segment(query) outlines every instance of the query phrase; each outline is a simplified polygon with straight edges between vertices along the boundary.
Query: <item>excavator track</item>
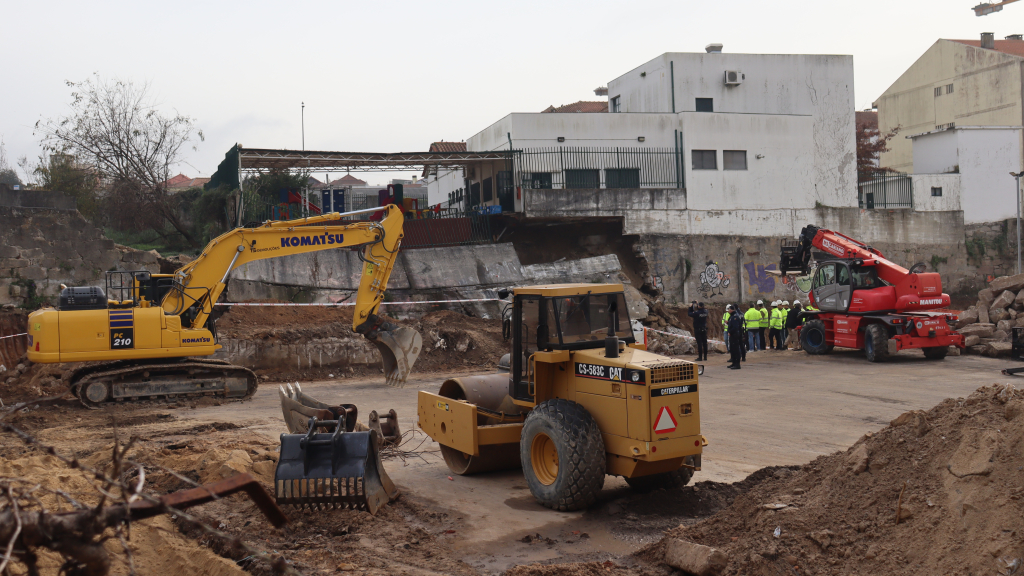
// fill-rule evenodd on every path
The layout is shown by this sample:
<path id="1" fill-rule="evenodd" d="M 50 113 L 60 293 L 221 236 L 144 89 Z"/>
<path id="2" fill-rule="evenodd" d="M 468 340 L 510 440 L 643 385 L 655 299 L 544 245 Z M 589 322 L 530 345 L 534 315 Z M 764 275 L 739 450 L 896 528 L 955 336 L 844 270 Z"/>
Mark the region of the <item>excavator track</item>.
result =
<path id="1" fill-rule="evenodd" d="M 105 404 L 115 402 L 172 398 L 194 396 L 214 396 L 224 398 L 248 399 L 253 396 L 258 386 L 258 381 L 254 371 L 220 360 L 197 358 L 184 358 L 176 361 L 153 360 L 105 362 L 81 368 L 72 373 L 69 380 L 71 390 L 87 408 L 97 408 Z"/>

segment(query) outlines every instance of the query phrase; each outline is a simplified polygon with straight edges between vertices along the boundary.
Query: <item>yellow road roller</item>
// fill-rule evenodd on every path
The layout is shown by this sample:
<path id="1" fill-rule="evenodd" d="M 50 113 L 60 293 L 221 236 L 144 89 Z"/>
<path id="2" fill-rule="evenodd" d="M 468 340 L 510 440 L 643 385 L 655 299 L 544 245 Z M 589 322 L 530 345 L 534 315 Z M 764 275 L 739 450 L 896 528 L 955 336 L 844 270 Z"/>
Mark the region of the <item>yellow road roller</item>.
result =
<path id="1" fill-rule="evenodd" d="M 651 353 L 633 336 L 622 284 L 565 284 L 521 287 L 499 293 L 503 297 L 513 296 L 502 315 L 503 334 L 512 344 L 506 373 L 446 379 L 437 394 L 421 391 L 418 398 L 419 427 L 440 445 L 444 460 L 453 473 L 464 475 L 521 467 L 532 494 L 540 504 L 561 511 L 584 509 L 595 501 L 608 474 L 622 476 L 632 488 L 643 491 L 684 486 L 700 467 L 702 449 L 708 443 L 700 432 L 698 377 L 704 369 L 696 364 Z"/>

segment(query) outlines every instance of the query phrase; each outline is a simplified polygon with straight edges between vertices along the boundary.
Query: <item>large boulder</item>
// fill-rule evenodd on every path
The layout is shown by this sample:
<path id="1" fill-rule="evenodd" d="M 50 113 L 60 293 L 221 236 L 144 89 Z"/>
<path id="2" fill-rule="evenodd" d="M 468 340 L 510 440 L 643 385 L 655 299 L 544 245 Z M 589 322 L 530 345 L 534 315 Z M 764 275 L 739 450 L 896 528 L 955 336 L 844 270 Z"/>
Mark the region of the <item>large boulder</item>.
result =
<path id="1" fill-rule="evenodd" d="M 965 337 L 965 347 L 970 347 L 978 345 L 980 340 L 979 336 L 975 335 L 969 335 Z"/>
<path id="2" fill-rule="evenodd" d="M 695 576 L 715 576 L 721 573 L 727 565 L 729 560 L 725 553 L 714 548 L 678 539 L 672 538 L 666 542 L 664 562 L 668 565 Z"/>
<path id="3" fill-rule="evenodd" d="M 995 298 L 995 292 L 990 288 L 979 290 L 978 294 L 979 308 L 988 308 L 992 302 Z"/>
<path id="4" fill-rule="evenodd" d="M 979 345 L 972 346 L 966 349 L 968 353 L 980 355 L 984 353 L 987 349 L 987 345 L 983 345 L 979 344 Z"/>
<path id="5" fill-rule="evenodd" d="M 978 323 L 986 324 L 990 322 L 989 309 L 986 303 L 979 301 L 978 314 Z"/>
<path id="6" fill-rule="evenodd" d="M 1016 319 L 1016 318 L 1019 314 L 1019 312 L 1011 306 L 1012 307 L 1005 309 L 1008 314 L 1011 321 Z"/>
<path id="7" fill-rule="evenodd" d="M 992 339 L 996 342 L 1006 342 L 1010 341 L 1009 333 L 1002 330 L 996 330 L 993 332 Z"/>
<path id="8" fill-rule="evenodd" d="M 999 296 L 995 298 L 993 302 L 990 306 L 990 308 L 1004 309 L 1010 306 L 1014 301 L 1017 293 L 1007 290 L 1002 292 Z"/>
<path id="9" fill-rule="evenodd" d="M 1017 293 L 1014 302 L 1014 307 L 1019 310 L 1024 309 L 1024 288 Z"/>
<path id="10" fill-rule="evenodd" d="M 1008 334 L 1011 332 L 1012 324 L 1011 320 L 1000 320 L 996 325 L 996 330 L 1004 332 Z"/>
<path id="11" fill-rule="evenodd" d="M 1006 357 L 1010 355 L 1012 348 L 1012 344 L 1008 342 L 991 342 L 985 346 L 984 355 L 992 357 Z"/>
<path id="12" fill-rule="evenodd" d="M 1024 286 L 1024 273 L 1012 276 L 1000 277 L 995 279 L 989 283 L 989 289 L 995 294 L 1008 290 L 1015 292 L 1020 291 Z"/>
<path id="13" fill-rule="evenodd" d="M 1024 327 L 1024 314 L 1022 314 L 1018 316 L 1018 318 L 1013 322 L 1013 326 L 1018 327 Z"/>
<path id="14" fill-rule="evenodd" d="M 981 338 L 990 338 L 995 330 L 995 325 L 990 323 L 978 323 L 967 326 L 960 330 L 960 333 L 966 336 L 975 335 Z"/>
<path id="15" fill-rule="evenodd" d="M 999 308 L 993 308 L 989 310 L 989 323 L 996 324 L 1008 318 L 1009 318 L 1009 314 L 1005 309 Z"/>
<path id="16" fill-rule="evenodd" d="M 958 320 L 957 327 L 961 327 L 976 323 L 978 322 L 978 310 L 976 306 L 972 306 L 967 310 L 960 314 Z"/>

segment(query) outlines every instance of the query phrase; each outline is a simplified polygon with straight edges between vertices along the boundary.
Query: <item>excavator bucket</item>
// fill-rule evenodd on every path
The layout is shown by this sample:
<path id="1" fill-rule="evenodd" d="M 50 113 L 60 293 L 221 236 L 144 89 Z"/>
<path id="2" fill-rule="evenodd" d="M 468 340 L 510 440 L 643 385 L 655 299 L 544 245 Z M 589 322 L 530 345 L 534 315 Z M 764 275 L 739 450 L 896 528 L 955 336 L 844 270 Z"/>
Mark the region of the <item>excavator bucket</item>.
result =
<path id="1" fill-rule="evenodd" d="M 301 388 L 297 382 L 293 385 L 279 386 L 279 393 L 284 419 L 289 432 L 295 434 L 303 434 L 308 431 L 307 427 L 310 418 L 315 417 L 319 420 L 344 420 L 346 432 L 359 431 L 365 431 L 369 429 L 357 422 L 358 408 L 353 404 L 342 404 L 335 406 L 328 405 L 302 392 Z"/>
<path id="2" fill-rule="evenodd" d="M 396 411 L 392 408 L 387 414 L 379 415 L 375 410 L 370 413 L 368 417 L 368 427 L 376 432 L 380 441 L 380 447 L 400 445 L 401 437 Z"/>
<path id="3" fill-rule="evenodd" d="M 386 382 L 389 386 L 401 386 L 407 379 L 422 349 L 422 337 L 416 330 L 405 327 L 394 327 L 390 330 L 381 330 L 377 332 L 376 338 L 372 340 L 381 353 Z"/>
<path id="4" fill-rule="evenodd" d="M 305 434 L 282 434 L 280 456 L 275 473 L 275 497 L 278 504 L 318 510 L 336 508 L 364 510 L 374 515 L 385 505 L 398 497 L 398 490 L 385 471 L 380 460 L 376 430 L 346 433 L 344 423 L 338 420 L 322 420 L 311 417 Z"/>

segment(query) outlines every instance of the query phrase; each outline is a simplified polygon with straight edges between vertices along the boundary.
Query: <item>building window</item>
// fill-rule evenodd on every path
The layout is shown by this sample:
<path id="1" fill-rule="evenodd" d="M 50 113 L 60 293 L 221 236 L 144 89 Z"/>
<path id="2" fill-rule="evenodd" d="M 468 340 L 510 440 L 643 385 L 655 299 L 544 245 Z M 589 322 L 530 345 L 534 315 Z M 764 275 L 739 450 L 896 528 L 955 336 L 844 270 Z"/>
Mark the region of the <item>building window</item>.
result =
<path id="1" fill-rule="evenodd" d="M 723 166 L 724 170 L 747 170 L 747 165 L 746 150 L 725 150 L 723 153 Z"/>
<path id="2" fill-rule="evenodd" d="M 600 170 L 596 169 L 570 169 L 565 171 L 566 188 L 571 189 L 595 189 L 600 188 Z"/>
<path id="3" fill-rule="evenodd" d="M 945 87 L 945 93 L 948 94 L 952 94 L 953 92 L 953 84 L 951 83 L 952 84 L 947 84 Z"/>
<path id="4" fill-rule="evenodd" d="M 717 159 L 715 150 L 692 150 L 692 168 L 695 170 L 717 170 Z"/>
<path id="5" fill-rule="evenodd" d="M 942 187 L 931 187 L 931 196 L 936 197 L 941 197 L 942 195 Z"/>
<path id="6" fill-rule="evenodd" d="M 938 130 L 943 130 L 952 129 L 955 127 L 955 123 L 951 123 L 936 125 L 935 129 Z"/>
<path id="7" fill-rule="evenodd" d="M 696 98 L 696 112 L 713 112 L 713 98 Z"/>
<path id="8" fill-rule="evenodd" d="M 612 189 L 617 188 L 628 189 L 626 188 L 634 189 L 640 187 L 640 169 L 624 168 L 618 169 L 606 169 L 606 188 Z"/>
<path id="9" fill-rule="evenodd" d="M 610 112 L 616 113 L 621 111 L 620 104 L 620 96 L 616 96 L 611 98 L 610 103 Z"/>
<path id="10" fill-rule="evenodd" d="M 934 89 L 934 97 L 938 97 L 942 95 L 942 87 L 937 85 Z"/>
<path id="11" fill-rule="evenodd" d="M 525 188 L 538 189 L 552 189 L 552 173 L 546 172 L 539 173 L 535 172 L 530 174 L 525 180 L 524 185 Z"/>

